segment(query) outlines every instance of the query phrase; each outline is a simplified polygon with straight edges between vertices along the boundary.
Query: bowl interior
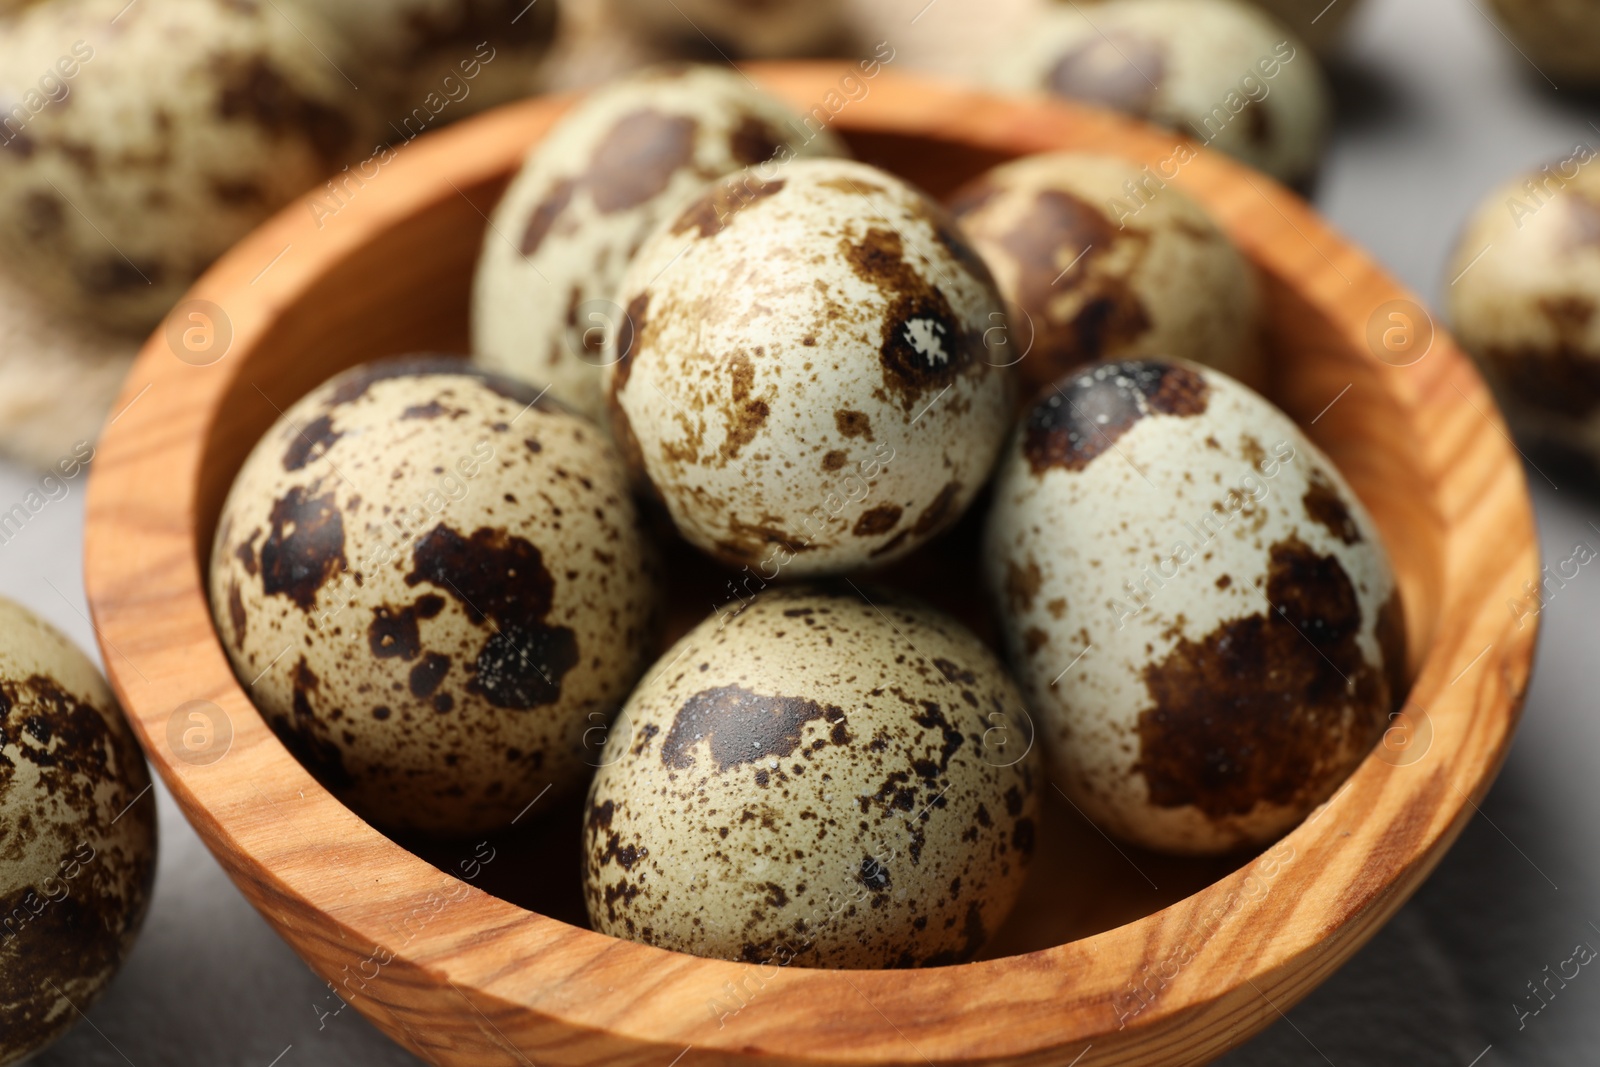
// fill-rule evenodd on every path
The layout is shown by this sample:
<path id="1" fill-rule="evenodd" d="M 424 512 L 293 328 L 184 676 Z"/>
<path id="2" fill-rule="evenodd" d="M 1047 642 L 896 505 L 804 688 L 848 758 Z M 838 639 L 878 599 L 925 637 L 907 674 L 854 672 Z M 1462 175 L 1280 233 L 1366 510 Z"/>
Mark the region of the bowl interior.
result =
<path id="1" fill-rule="evenodd" d="M 263 336 L 246 351 L 206 431 L 194 515 L 194 566 L 203 572 L 214 526 L 232 479 L 256 440 L 289 405 L 329 377 L 358 362 L 407 352 L 466 352 L 469 292 L 481 240 L 505 239 L 486 224 L 510 174 L 466 184 L 451 183 L 423 209 L 328 261 L 321 282 L 297 300 L 276 308 Z M 1369 427 L 1385 424 L 1389 439 L 1406 432 L 1407 417 L 1379 377 L 1388 369 L 1359 351 L 1282 269 L 1245 244 L 1262 277 L 1271 376 L 1267 391 L 1333 459 L 1374 515 L 1394 559 L 1406 607 L 1412 669 L 1426 654 L 1442 596 L 1441 551 L 1443 531 L 1426 478 L 1409 459 L 1419 450 L 1362 447 Z M 1031 877 L 1011 921 L 997 933 L 984 955 L 1007 956 L 1058 945 L 1133 921 L 1201 890 L 1252 859 L 1251 855 L 1187 860 L 1114 844 L 1048 789 L 1038 852 Z M 587 926 L 579 883 L 579 800 L 548 805 L 540 817 L 491 841 L 502 861 L 487 867 L 478 886 L 520 907 L 578 926 Z M 941 198 L 984 170 L 1021 153 L 1014 148 L 919 134 L 846 129 L 845 135 L 858 158 L 894 171 Z M 876 579 L 923 595 L 988 637 L 993 634 L 978 586 L 974 516 Z M 681 606 L 665 637 L 669 641 L 710 612 L 731 574 L 677 545 L 671 602 Z M 394 836 L 394 840 L 448 874 L 463 851 L 463 843 Z"/>

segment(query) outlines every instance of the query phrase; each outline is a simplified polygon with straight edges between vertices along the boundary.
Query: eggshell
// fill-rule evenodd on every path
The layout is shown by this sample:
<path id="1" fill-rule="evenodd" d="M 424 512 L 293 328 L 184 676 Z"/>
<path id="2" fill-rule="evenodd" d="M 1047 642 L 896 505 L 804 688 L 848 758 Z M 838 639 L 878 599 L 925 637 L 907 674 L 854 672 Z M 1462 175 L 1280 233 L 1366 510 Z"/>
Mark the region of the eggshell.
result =
<path id="1" fill-rule="evenodd" d="M 391 115 L 399 123 L 416 108 L 424 109 L 418 120 L 427 126 L 434 115 L 451 120 L 530 94 L 539 88 L 543 61 L 555 37 L 558 20 L 558 0 L 388 0 L 297 0 L 323 17 L 344 39 L 346 52 L 357 57 L 365 79 L 391 102 Z"/>
<path id="2" fill-rule="evenodd" d="M 756 4 L 745 0 L 613 0 L 617 15 L 631 30 L 654 41 L 673 41 L 701 55 L 709 48 L 748 58 L 771 58 L 804 55 L 839 41 L 844 28 L 845 0 L 761 0 Z"/>
<path id="3" fill-rule="evenodd" d="M 0 1065 L 20 1062 L 58 1038 L 100 997 L 131 949 L 143 921 L 153 883 L 157 846 L 154 796 L 143 756 L 107 684 L 87 657 L 58 632 L 15 603 L 0 598 L 0 1021 Z"/>
<path id="4" fill-rule="evenodd" d="M 601 932 L 691 953 L 766 965 L 862 968 L 950 964 L 970 959 L 1002 922 L 1017 897 L 1035 843 L 1035 760 L 1016 688 L 993 655 L 958 623 L 911 601 L 873 589 L 801 586 L 768 588 L 739 609 L 706 620 L 658 660 L 614 724 L 590 792 L 585 827 L 585 884 L 591 923 Z"/>
<path id="5" fill-rule="evenodd" d="M 346 371 L 292 406 L 258 444 L 234 481 L 221 517 L 211 559 L 212 612 L 239 679 L 286 746 L 354 811 L 383 826 L 465 834 L 506 825 L 547 787 L 576 788 L 599 753 L 583 747 L 585 732 L 608 722 L 652 652 L 658 576 L 629 495 L 623 466 L 596 427 L 519 384 L 474 370 L 460 360 L 414 359 L 374 364 Z"/>
<path id="6" fill-rule="evenodd" d="M 1586 158 L 1575 156 L 1510 181 L 1488 194 L 1469 219 L 1446 271 L 1448 309 L 1456 338 L 1475 358 L 1496 393 L 1508 420 L 1526 438 L 1562 447 L 1600 465 L 1600 318 L 1595 314 L 1600 305 L 1600 174 L 1592 150 Z"/>
<path id="7" fill-rule="evenodd" d="M 732 70 L 693 66 L 652 70 L 612 84 L 589 95 L 532 149 L 493 216 L 474 282 L 472 320 L 475 360 L 485 366 L 552 387 L 552 396 L 595 418 L 603 415 L 599 383 L 604 338 L 618 329 L 623 315 L 615 299 L 624 270 L 645 237 L 711 180 L 739 170 L 767 174 L 777 163 L 795 157 L 845 154 L 844 146 L 830 131 L 812 124 Z"/>
<path id="8" fill-rule="evenodd" d="M 1248 381 L 1262 380 L 1259 298 L 1254 271 L 1204 209 L 1177 189 L 1156 179 L 1145 186 L 1151 194 L 1146 201 L 1128 195 L 1126 183 L 1147 183 L 1147 172 L 1119 158 L 1062 153 L 1028 157 L 987 172 L 956 195 L 952 206 L 964 232 L 992 270 L 1012 317 L 1007 337 L 1019 372 L 1030 394 L 1083 363 L 1142 354 L 1170 355 L 1202 363 Z"/>
<path id="9" fill-rule="evenodd" d="M 1404 691 L 1405 637 L 1396 583 L 1377 529 L 1336 469 L 1290 420 L 1258 395 L 1216 371 L 1183 362 L 1130 361 L 1087 368 L 1039 397 L 1013 439 L 999 473 L 984 549 L 985 576 L 1003 618 L 1007 648 L 1046 745 L 1052 778 L 1090 818 L 1111 833 L 1147 847 L 1186 853 L 1211 853 L 1270 841 L 1331 795 L 1383 732 Z"/>
<path id="10" fill-rule="evenodd" d="M 1167 127 L 1235 157 L 1287 183 L 1304 185 L 1314 177 L 1330 107 L 1323 77 L 1312 52 L 1295 35 L 1263 11 L 1240 0 L 1111 0 L 1099 5 L 1059 7 L 1043 12 L 1031 32 L 997 59 L 992 76 L 997 85 L 1019 90 L 1049 92 L 1121 111 Z M 1177 141 L 1167 169 L 1181 168 Z"/>
<path id="11" fill-rule="evenodd" d="M 366 102 L 335 69 L 339 46 L 312 12 L 296 10 L 292 19 L 270 5 L 237 0 L 166 0 L 128 5 L 126 0 L 56 0 L 26 9 L 0 33 L 0 112 L 14 117 L 0 134 L 0 253 L 28 265 L 31 287 L 57 306 L 113 327 L 148 330 L 214 258 L 284 204 L 358 152 L 373 121 Z M 40 92 L 40 80 L 64 60 L 75 75 L 56 78 L 56 100 Z"/>
<path id="12" fill-rule="evenodd" d="M 1530 81 L 1545 85 L 1547 79 L 1554 82 L 1557 89 L 1591 89 L 1600 85 L 1600 11 L 1590 4 L 1581 2 L 1551 2 L 1547 0 L 1491 0 L 1492 8 L 1520 55 L 1510 55 L 1508 62 L 1517 63 L 1524 59 L 1536 69 L 1528 72 Z"/>
<path id="13" fill-rule="evenodd" d="M 989 272 L 939 207 L 905 182 L 874 168 L 847 161 L 795 161 L 770 180 L 735 176 L 713 185 L 649 238 L 630 267 L 620 293 L 628 319 L 609 350 L 620 354 L 604 371 L 614 430 L 631 462 L 644 471 L 686 539 L 728 563 L 760 568 L 764 576 L 833 573 L 899 558 L 953 522 L 975 496 L 1004 440 L 1012 396 L 1010 374 L 989 347 L 1003 342 L 1005 316 Z"/>
<path id="14" fill-rule="evenodd" d="M 0 452 L 41 469 L 55 468 L 59 462 L 90 452 L 141 344 L 139 337 L 99 329 L 92 323 L 45 306 L 16 275 L 20 273 L 0 266 Z"/>

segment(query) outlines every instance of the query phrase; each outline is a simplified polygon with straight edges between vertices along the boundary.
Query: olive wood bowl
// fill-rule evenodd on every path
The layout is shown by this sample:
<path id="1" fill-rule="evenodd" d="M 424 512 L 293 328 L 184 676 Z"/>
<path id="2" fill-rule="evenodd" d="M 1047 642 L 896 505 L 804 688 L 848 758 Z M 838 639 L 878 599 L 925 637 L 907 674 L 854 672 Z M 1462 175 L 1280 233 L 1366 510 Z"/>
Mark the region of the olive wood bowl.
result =
<path id="1" fill-rule="evenodd" d="M 88 594 L 108 672 L 149 755 L 194 827 L 247 898 L 336 993 L 401 1045 L 436 1065 L 697 1065 L 1200 1064 L 1263 1029 L 1346 961 L 1420 885 L 1474 812 L 1507 753 L 1532 666 L 1538 614 L 1506 608 L 1540 572 L 1532 514 L 1518 457 L 1482 378 L 1406 292 L 1283 187 L 1204 148 L 1176 167 L 1177 137 L 1114 115 L 1055 102 L 1004 99 L 882 70 L 854 100 L 841 93 L 842 65 L 752 65 L 749 75 L 807 111 L 822 106 L 858 154 L 942 196 L 988 167 L 1018 155 L 1060 149 L 1096 150 L 1157 167 L 1212 212 L 1262 274 L 1272 368 L 1269 393 L 1335 461 L 1381 527 L 1402 585 L 1413 687 L 1389 734 L 1336 794 L 1270 850 L 1221 860 L 1177 860 L 1110 843 L 1058 799 L 1046 809 L 1038 860 L 1015 916 L 979 962 L 921 970 L 836 971 L 712 961 L 611 938 L 586 929 L 574 896 L 578 862 L 575 810 L 549 804 L 530 834 L 486 843 L 400 845 L 347 810 L 292 758 L 252 706 L 211 624 L 204 569 L 215 521 L 236 468 L 280 411 L 331 375 L 362 360 L 408 351 L 465 349 L 470 281 L 490 211 L 523 155 L 569 104 L 553 97 L 512 105 L 406 144 L 340 203 L 323 191 L 286 209 L 217 262 L 174 315 L 142 350 L 100 444 L 89 491 L 86 563 Z"/>

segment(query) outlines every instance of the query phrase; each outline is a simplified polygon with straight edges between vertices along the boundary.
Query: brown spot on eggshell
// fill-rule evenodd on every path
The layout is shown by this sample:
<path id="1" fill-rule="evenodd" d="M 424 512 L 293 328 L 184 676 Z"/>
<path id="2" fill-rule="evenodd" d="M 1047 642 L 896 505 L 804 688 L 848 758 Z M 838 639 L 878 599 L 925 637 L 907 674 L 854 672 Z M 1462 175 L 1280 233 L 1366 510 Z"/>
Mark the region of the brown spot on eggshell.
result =
<path id="1" fill-rule="evenodd" d="M 248 619 L 243 603 L 240 587 L 236 579 L 229 583 L 228 602 L 228 609 L 233 631 L 233 643 L 235 648 L 242 650 L 247 633 Z"/>
<path id="2" fill-rule="evenodd" d="M 1320 468 L 1312 467 L 1308 480 L 1308 487 L 1302 498 L 1302 502 L 1308 516 L 1345 544 L 1352 545 L 1361 541 L 1361 535 L 1354 518 L 1335 484 Z"/>
<path id="3" fill-rule="evenodd" d="M 408 676 L 408 685 L 412 694 L 420 699 L 424 699 L 433 695 L 449 670 L 451 663 L 450 657 L 436 652 L 429 652 L 424 655 L 421 661 L 412 668 Z"/>
<path id="4" fill-rule="evenodd" d="M 997 241 L 1017 265 L 1016 302 L 1034 323 L 1034 343 L 1027 371 L 1030 380 L 1041 383 L 1072 368 L 1114 354 L 1151 329 L 1151 318 L 1123 271 L 1098 271 L 1094 268 L 1119 244 L 1146 239 L 1141 231 L 1120 230 L 1099 208 L 1067 192 L 1052 188 L 1036 194 L 1017 223 Z M 1068 318 L 1058 307 L 1065 291 L 1082 296 Z"/>
<path id="5" fill-rule="evenodd" d="M 1535 305 L 1555 335 L 1553 342 L 1513 347 L 1489 345 L 1484 354 L 1504 388 L 1513 395 L 1536 408 L 1579 419 L 1586 418 L 1600 408 L 1600 356 L 1587 341 L 1587 333 L 1596 309 L 1594 301 L 1581 295 L 1543 296 Z"/>
<path id="6" fill-rule="evenodd" d="M 294 134 L 304 135 L 329 169 L 334 169 L 354 143 L 355 129 L 349 117 L 324 103 L 304 95 L 264 56 L 227 51 L 215 55 L 210 62 L 216 90 L 216 112 L 224 121 L 245 121 L 257 125 L 272 138 L 282 138 Z"/>
<path id="7" fill-rule="evenodd" d="M 324 413 L 298 430 L 285 453 L 282 462 L 283 469 L 287 472 L 302 470 L 309 460 L 324 455 L 342 435 L 333 429 L 330 415 Z"/>
<path id="8" fill-rule="evenodd" d="M 691 163 L 698 124 L 692 117 L 669 114 L 650 109 L 640 109 L 622 117 L 594 150 L 584 180 L 598 210 L 608 214 L 634 207 L 661 194 L 676 173 Z"/>
<path id="9" fill-rule="evenodd" d="M 842 409 L 835 411 L 835 423 L 838 430 L 842 435 L 848 438 L 861 437 L 870 442 L 874 440 L 869 416 L 862 412 L 853 410 Z"/>
<path id="10" fill-rule="evenodd" d="M 554 580 L 546 569 L 540 551 L 528 541 L 500 530 L 480 528 L 466 538 L 442 523 L 417 542 L 413 550 L 415 568 L 405 578 L 408 585 L 429 582 L 460 602 L 474 625 L 493 619 L 494 629 L 477 654 L 469 690 L 483 696 L 495 707 L 525 709 L 553 703 L 559 698 L 562 676 L 579 661 L 576 640 L 571 628 L 546 623 L 554 598 Z"/>
<path id="11" fill-rule="evenodd" d="M 563 179 L 555 184 L 531 212 L 518 244 L 518 251 L 525 257 L 536 254 L 559 216 L 569 205 L 579 184 L 574 179 Z"/>
<path id="12" fill-rule="evenodd" d="M 879 289 L 889 305 L 884 315 L 879 347 L 885 382 L 908 409 L 927 391 L 939 392 L 975 362 L 984 350 L 981 338 L 969 335 L 957 320 L 944 294 L 920 275 L 905 259 L 905 247 L 898 231 L 874 227 L 858 241 L 843 240 L 842 253 L 858 277 Z"/>
<path id="13" fill-rule="evenodd" d="M 254 577 L 258 572 L 258 566 L 253 547 L 254 540 L 261 534 L 258 529 L 247 539 L 239 543 L 235 549 L 234 554 L 249 576 Z"/>
<path id="14" fill-rule="evenodd" d="M 1008 559 L 1006 565 L 1005 591 L 1014 611 L 1021 612 L 1031 610 L 1034 600 L 1040 589 L 1043 578 L 1042 571 L 1036 560 L 1029 558 L 1025 565 L 1019 567 L 1014 560 Z"/>
<path id="15" fill-rule="evenodd" d="M 847 453 L 839 450 L 832 450 L 825 454 L 821 464 L 824 471 L 831 472 L 842 469 L 848 461 Z"/>
<path id="16" fill-rule="evenodd" d="M 437 397 L 424 403 L 411 405 L 403 410 L 400 416 L 401 420 L 425 420 L 437 418 L 445 415 L 458 416 L 465 413 L 462 409 L 454 409 L 444 406 Z"/>
<path id="17" fill-rule="evenodd" d="M 1310 806 L 1351 769 L 1382 731 L 1393 699 L 1386 667 L 1368 662 L 1357 641 L 1362 614 L 1354 586 L 1337 558 L 1317 554 L 1296 537 L 1271 547 L 1266 593 L 1273 610 L 1229 620 L 1198 641 L 1182 639 L 1163 660 L 1147 665 L 1142 674 L 1153 705 L 1139 715 L 1140 757 L 1135 769 L 1144 777 L 1152 803 L 1162 807 L 1194 806 L 1214 820 L 1246 814 L 1258 804 Z"/>
<path id="18" fill-rule="evenodd" d="M 689 698 L 679 709 L 660 747 L 661 761 L 668 767 L 682 769 L 695 765 L 693 750 L 703 741 L 707 743 L 710 756 L 719 771 L 765 759 L 791 756 L 800 744 L 802 729 L 808 722 L 821 721 L 832 725 L 830 736 L 835 744 L 849 744 L 850 738 L 845 726 L 845 711 L 834 705 L 825 706 L 800 697 L 761 695 L 735 684 L 702 691 Z"/>
<path id="19" fill-rule="evenodd" d="M 1181 365 L 1150 361 L 1127 361 L 1097 366 L 1057 383 L 1054 389 L 1043 394 L 1028 413 L 1023 436 L 1023 451 L 1036 475 L 1054 467 L 1079 472 L 1110 448 L 1141 418 L 1150 415 L 1196 416 L 1205 412 L 1210 389 L 1201 375 Z"/>
<path id="20" fill-rule="evenodd" d="M 899 523 L 903 509 L 897 505 L 881 505 L 862 513 L 852 528 L 852 533 L 857 537 L 878 536 L 889 532 Z"/>
<path id="21" fill-rule="evenodd" d="M 260 550 L 263 592 L 269 596 L 282 595 L 287 597 L 308 613 L 315 604 L 317 593 L 330 577 L 347 569 L 342 516 L 333 492 L 312 497 L 304 486 L 295 485 L 271 506 L 270 519 L 271 528 Z"/>
<path id="22" fill-rule="evenodd" d="M 1166 72 L 1166 53 L 1161 41 L 1137 32 L 1113 28 L 1070 49 L 1061 55 L 1046 76 L 1046 86 L 1058 95 L 1099 104 L 1131 115 L 1147 117 Z"/>
<path id="23" fill-rule="evenodd" d="M 787 138 L 763 118 L 753 114 L 744 115 L 729 137 L 729 146 L 734 159 L 746 166 L 752 166 L 770 161 L 787 142 Z"/>
<path id="24" fill-rule="evenodd" d="M 736 459 L 742 448 L 757 436 L 770 414 L 768 399 L 754 395 L 755 367 L 751 357 L 742 350 L 729 355 L 727 362 L 730 380 L 729 396 L 723 412 L 726 424 L 725 436 L 719 452 L 724 462 Z"/>
<path id="25" fill-rule="evenodd" d="M 754 204 L 782 191 L 786 184 L 782 179 L 764 180 L 743 174 L 736 174 L 708 187 L 686 206 L 672 225 L 671 232 L 680 235 L 695 229 L 701 239 L 713 237 L 727 227 L 735 215 Z"/>
<path id="26" fill-rule="evenodd" d="M 399 609 L 383 606 L 374 609 L 374 617 L 368 628 L 369 649 L 376 658 L 400 658 L 407 661 L 415 658 L 421 650 L 418 620 L 435 618 L 444 607 L 443 598 L 428 593 L 412 604 Z"/>
<path id="27" fill-rule="evenodd" d="M 640 292 L 631 298 L 617 331 L 615 367 L 610 392 L 613 399 L 626 388 L 631 372 L 633 359 L 637 346 L 642 344 L 648 322 L 649 296 L 648 292 Z M 616 414 L 620 414 L 620 409 L 614 409 Z"/>

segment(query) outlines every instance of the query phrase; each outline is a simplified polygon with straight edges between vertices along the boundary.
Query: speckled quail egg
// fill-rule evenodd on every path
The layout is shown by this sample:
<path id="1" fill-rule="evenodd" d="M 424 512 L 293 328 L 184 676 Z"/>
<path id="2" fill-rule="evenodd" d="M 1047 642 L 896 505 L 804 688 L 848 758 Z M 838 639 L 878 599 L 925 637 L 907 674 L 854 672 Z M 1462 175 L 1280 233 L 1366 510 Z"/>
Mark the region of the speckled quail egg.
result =
<path id="1" fill-rule="evenodd" d="M 1332 3 L 1327 0 L 1252 0 L 1256 5 L 1264 9 L 1309 44 L 1320 54 L 1327 55 L 1335 51 L 1350 17 L 1363 5 L 1361 0 L 1342 0 Z"/>
<path id="2" fill-rule="evenodd" d="M 1515 41 L 1517 48 L 1535 69 L 1529 75 L 1542 85 L 1545 78 L 1554 79 L 1559 89 L 1600 87 L 1600 9 L 1582 0 L 1491 0 L 1500 23 Z"/>
<path id="3" fill-rule="evenodd" d="M 56 312 L 39 301 L 7 265 L 0 265 L 0 376 L 0 453 L 19 458 L 41 469 L 52 468 L 81 443 L 94 442 L 142 341 L 137 337 L 104 330 L 77 317 Z"/>
<path id="4" fill-rule="evenodd" d="M 831 132 L 806 125 L 794 111 L 731 71 L 706 66 L 652 70 L 615 83 L 587 97 L 533 148 L 494 214 L 475 276 L 472 315 L 475 360 L 486 366 L 552 386 L 552 395 L 590 417 L 604 417 L 599 385 L 605 337 L 618 328 L 622 315 L 614 301 L 624 270 L 646 236 L 712 179 L 734 172 L 769 178 L 795 157 L 844 154 L 843 145 Z"/>
<path id="5" fill-rule="evenodd" d="M 354 57 L 362 77 L 389 100 L 391 116 L 399 124 L 414 116 L 413 128 L 419 131 L 440 121 L 450 121 L 538 90 L 543 61 L 555 37 L 558 20 L 557 0 L 388 0 L 296 0 L 313 9 L 345 38 L 345 53 Z"/>
<path id="6" fill-rule="evenodd" d="M 36 290 L 66 309 L 111 326 L 150 329 L 212 260 L 266 217 L 348 158 L 369 123 L 363 103 L 325 56 L 338 53 L 329 32 L 308 12 L 296 11 L 292 21 L 272 4 L 240 0 L 176 0 L 128 5 L 126 0 L 55 0 L 24 11 L 0 33 L 0 112 L 13 117 L 0 132 L 0 252 L 29 265 L 28 278 Z"/>
<path id="7" fill-rule="evenodd" d="M 1446 270 L 1448 307 L 1456 337 L 1475 358 L 1495 390 L 1510 424 L 1529 438 L 1569 450 L 1600 465 L 1600 295 L 1600 177 L 1592 150 L 1582 145 L 1573 155 L 1536 173 L 1515 179 L 1490 193 L 1471 216 Z"/>
<path id="8" fill-rule="evenodd" d="M 974 498 L 1004 441 L 1012 399 L 1011 373 L 990 348 L 1004 343 L 1004 314 L 992 277 L 942 209 L 906 183 L 875 168 L 845 160 L 795 161 L 770 181 L 736 176 L 713 185 L 650 237 L 629 269 L 620 294 L 627 318 L 609 344 L 620 356 L 604 368 L 614 432 L 631 462 L 643 470 L 687 540 L 724 561 L 797 576 L 831 573 L 898 558 L 953 522 Z"/>
<path id="9" fill-rule="evenodd" d="M 1043 12 L 1033 30 L 1001 58 L 992 75 L 997 85 L 1025 91 L 1043 91 L 1118 110 L 1170 128 L 1235 157 L 1289 184 L 1304 185 L 1314 176 L 1329 110 L 1328 93 L 1314 55 L 1300 40 L 1266 13 L 1240 0 L 1111 0 L 1101 5 L 1060 7 Z M 1174 154 L 1161 164 L 1174 172 L 1192 157 L 1193 147 L 1175 145 Z"/>
<path id="10" fill-rule="evenodd" d="M 20 1062 L 61 1036 L 107 987 L 130 950 L 143 921 L 153 882 L 157 846 L 155 800 L 144 758 L 105 681 L 87 657 L 58 632 L 15 603 L 0 598 L 0 1065 Z"/>
<path id="11" fill-rule="evenodd" d="M 1183 853 L 1212 853 L 1270 841 L 1331 794 L 1379 738 L 1404 692 L 1405 635 L 1395 578 L 1373 522 L 1333 465 L 1282 412 L 1226 375 L 1193 364 L 1150 360 L 1101 364 L 1064 379 L 1029 409 L 1001 464 L 983 553 L 987 584 L 996 598 L 1010 656 L 1046 747 L 1052 778 L 1090 818 L 1112 833 L 1147 847 Z"/>
<path id="12" fill-rule="evenodd" d="M 584 878 L 591 923 L 603 933 L 705 956 L 784 966 L 871 968 L 948 964 L 969 960 L 1003 921 L 1020 889 L 1036 836 L 1036 759 L 1016 688 L 989 650 L 956 622 L 908 599 L 857 586 L 768 587 L 738 609 L 705 620 L 651 667 L 613 726 L 591 788 L 585 821 Z"/>
<path id="13" fill-rule="evenodd" d="M 1157 193 L 1144 203 L 1128 195 L 1125 184 L 1146 181 L 1145 171 L 1113 157 L 1063 153 L 1029 157 L 991 170 L 958 193 L 952 205 L 963 230 L 991 269 L 1013 315 L 1008 334 L 1019 374 L 1031 393 L 1083 363 L 1142 354 L 1165 354 L 1196 361 L 1251 382 L 1260 382 L 1259 299 L 1254 271 L 1203 208 L 1174 187 L 1153 186 Z"/>
<path id="14" fill-rule="evenodd" d="M 478 371 L 459 360 L 419 358 L 377 363 L 342 373 L 289 408 L 251 453 L 227 497 L 210 561 L 212 612 L 235 669 L 267 721 L 299 759 L 356 812 L 383 826 L 465 834 L 503 826 L 547 787 L 576 787 L 598 754 L 584 748 L 585 733 L 610 720 L 652 652 L 658 576 L 629 495 L 625 469 L 593 424 L 512 381 Z"/>
<path id="15" fill-rule="evenodd" d="M 701 0 L 614 0 L 613 6 L 621 20 L 633 30 L 652 39 L 681 43 L 696 53 L 719 49 L 737 56 L 755 58 L 804 55 L 838 42 L 844 28 L 845 0 Z"/>

